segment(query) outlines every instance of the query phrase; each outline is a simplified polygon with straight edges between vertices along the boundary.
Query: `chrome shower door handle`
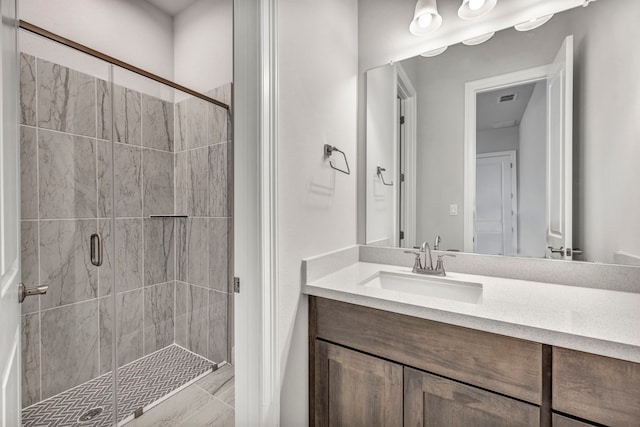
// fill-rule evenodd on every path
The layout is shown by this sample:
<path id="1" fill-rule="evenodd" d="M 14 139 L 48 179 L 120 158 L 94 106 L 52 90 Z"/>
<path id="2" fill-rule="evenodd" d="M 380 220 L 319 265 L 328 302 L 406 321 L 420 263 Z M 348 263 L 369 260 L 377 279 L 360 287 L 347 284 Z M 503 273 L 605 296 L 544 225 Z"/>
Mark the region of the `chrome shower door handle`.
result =
<path id="1" fill-rule="evenodd" d="M 19 285 L 18 293 L 19 303 L 23 303 L 27 296 L 31 296 L 40 295 L 46 294 L 48 290 L 48 286 L 40 286 L 36 287 L 28 288 L 21 282 Z"/>
<path id="2" fill-rule="evenodd" d="M 96 233 L 91 235 L 90 242 L 90 259 L 92 264 L 97 267 L 101 266 L 103 262 L 103 258 L 102 241 L 100 234 Z"/>

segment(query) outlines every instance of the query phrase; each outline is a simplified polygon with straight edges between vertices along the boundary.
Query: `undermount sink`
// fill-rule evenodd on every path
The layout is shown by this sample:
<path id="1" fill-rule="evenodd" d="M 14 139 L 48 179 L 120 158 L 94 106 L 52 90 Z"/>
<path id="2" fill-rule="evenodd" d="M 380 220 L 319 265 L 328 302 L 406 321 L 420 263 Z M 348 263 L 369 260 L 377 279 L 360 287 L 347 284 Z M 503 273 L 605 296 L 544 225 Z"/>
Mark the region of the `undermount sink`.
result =
<path id="1" fill-rule="evenodd" d="M 421 276 L 414 274 L 407 274 L 382 271 L 369 278 L 360 284 L 366 287 L 383 289 L 410 294 L 445 299 L 476 304 L 480 302 L 483 290 L 482 284 L 427 276 Z"/>

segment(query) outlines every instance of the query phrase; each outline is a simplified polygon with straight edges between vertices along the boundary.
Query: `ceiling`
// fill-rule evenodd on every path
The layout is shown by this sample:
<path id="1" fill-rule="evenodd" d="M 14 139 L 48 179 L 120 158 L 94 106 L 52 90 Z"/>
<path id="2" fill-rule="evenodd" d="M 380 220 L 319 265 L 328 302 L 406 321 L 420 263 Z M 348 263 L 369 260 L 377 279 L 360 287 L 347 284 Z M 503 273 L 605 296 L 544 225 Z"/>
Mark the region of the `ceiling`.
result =
<path id="1" fill-rule="evenodd" d="M 523 116 L 536 83 L 530 83 L 524 85 L 496 90 L 497 91 L 485 92 L 477 95 L 477 103 L 476 107 L 477 115 L 476 130 L 484 130 L 519 125 Z M 512 94 L 516 94 L 516 98 L 512 101 L 500 103 L 498 101 L 500 97 Z"/>
<path id="2" fill-rule="evenodd" d="M 146 0 L 150 3 L 159 9 L 171 16 L 175 16 L 199 0 Z"/>

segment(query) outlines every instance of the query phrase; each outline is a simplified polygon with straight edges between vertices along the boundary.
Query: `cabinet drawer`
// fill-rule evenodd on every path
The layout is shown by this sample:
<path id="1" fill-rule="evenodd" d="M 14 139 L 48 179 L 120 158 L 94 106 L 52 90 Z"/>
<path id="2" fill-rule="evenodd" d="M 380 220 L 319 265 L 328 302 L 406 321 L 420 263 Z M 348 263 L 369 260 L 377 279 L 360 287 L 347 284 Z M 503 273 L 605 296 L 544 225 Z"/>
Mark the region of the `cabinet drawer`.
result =
<path id="1" fill-rule="evenodd" d="M 552 426 L 555 427 L 595 427 L 595 425 L 576 420 L 556 414 L 552 414 Z"/>
<path id="2" fill-rule="evenodd" d="M 318 337 L 420 369 L 458 380 L 536 404 L 542 404 L 542 345 L 526 341 L 374 309 L 321 298 L 312 297 L 315 313 L 315 332 Z"/>
<path id="3" fill-rule="evenodd" d="M 536 406 L 522 402 L 413 369 L 404 367 L 404 386 L 405 390 L 404 411 L 404 425 L 415 427 L 463 426 L 486 427 L 508 427 L 517 426 L 540 427 L 540 408 Z"/>
<path id="4" fill-rule="evenodd" d="M 585 419 L 599 423 L 615 426 L 640 426 L 640 364 L 619 360 L 561 348 L 554 347 L 552 363 L 552 390 L 553 400 L 552 405 L 553 409 Z"/>

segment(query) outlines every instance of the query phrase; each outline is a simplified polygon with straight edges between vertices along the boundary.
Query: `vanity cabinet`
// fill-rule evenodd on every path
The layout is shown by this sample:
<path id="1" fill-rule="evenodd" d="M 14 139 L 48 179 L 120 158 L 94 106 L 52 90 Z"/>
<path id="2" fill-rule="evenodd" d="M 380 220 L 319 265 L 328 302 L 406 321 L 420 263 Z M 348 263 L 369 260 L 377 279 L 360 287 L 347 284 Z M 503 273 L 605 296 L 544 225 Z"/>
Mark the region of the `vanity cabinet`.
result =
<path id="1" fill-rule="evenodd" d="M 584 427 L 599 425 L 640 427 L 640 364 L 575 351 L 376 309 L 312 296 L 309 301 L 310 426 L 468 426 L 524 426 Z"/>
<path id="2" fill-rule="evenodd" d="M 407 367 L 404 367 L 404 425 L 415 427 L 465 426 L 484 427 L 508 427 L 517 426 L 540 427 L 540 408 L 536 406 L 473 387 Z"/>
<path id="3" fill-rule="evenodd" d="M 600 356 L 577 351 L 553 347 L 553 410 L 601 424 L 615 426 L 640 426 L 640 364 Z"/>
<path id="4" fill-rule="evenodd" d="M 378 426 L 401 427 L 403 408 L 403 366 L 322 341 L 318 341 L 316 348 L 316 389 L 317 403 L 315 407 L 316 425 L 331 426 Z"/>

